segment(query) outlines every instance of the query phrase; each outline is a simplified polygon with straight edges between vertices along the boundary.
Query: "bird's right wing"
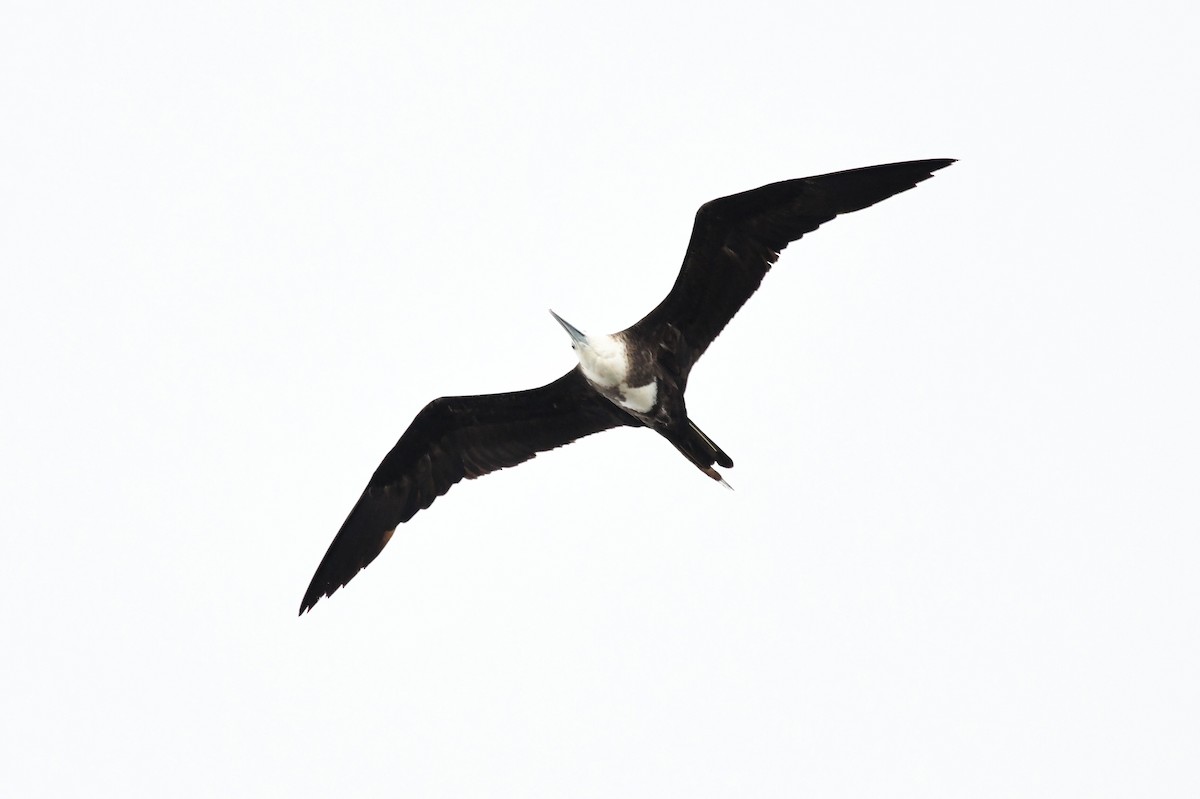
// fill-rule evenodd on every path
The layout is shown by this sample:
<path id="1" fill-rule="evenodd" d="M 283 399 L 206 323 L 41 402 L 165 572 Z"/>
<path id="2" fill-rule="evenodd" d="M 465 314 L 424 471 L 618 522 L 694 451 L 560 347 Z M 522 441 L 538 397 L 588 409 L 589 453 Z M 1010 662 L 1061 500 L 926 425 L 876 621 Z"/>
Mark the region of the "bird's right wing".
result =
<path id="1" fill-rule="evenodd" d="M 397 526 L 428 506 L 463 478 L 470 479 L 529 460 L 537 454 L 594 433 L 637 422 L 592 389 L 577 368 L 548 385 L 531 390 L 499 394 L 440 398 L 429 403 L 417 416 L 380 465 L 331 544 L 314 575 L 303 600 L 300 614 L 312 608 L 322 596 L 329 596 L 370 563 L 386 545 Z"/>
<path id="2" fill-rule="evenodd" d="M 952 164 L 954 159 L 935 159 L 881 165 L 780 182 L 710 201 L 699 208 L 680 273 L 668 296 L 631 330 L 636 336 L 658 340 L 670 338 L 668 326 L 681 334 L 687 351 L 680 366 L 686 373 L 758 287 L 786 245 L 842 214 L 860 210 L 910 188 L 931 177 L 933 172 Z"/>

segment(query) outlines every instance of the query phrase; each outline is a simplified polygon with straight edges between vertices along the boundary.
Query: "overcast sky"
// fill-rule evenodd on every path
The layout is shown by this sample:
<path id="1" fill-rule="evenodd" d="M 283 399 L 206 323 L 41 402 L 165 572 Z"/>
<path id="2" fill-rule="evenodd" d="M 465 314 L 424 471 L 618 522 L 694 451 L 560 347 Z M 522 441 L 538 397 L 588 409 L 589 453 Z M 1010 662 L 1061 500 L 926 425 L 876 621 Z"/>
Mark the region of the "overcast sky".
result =
<path id="1" fill-rule="evenodd" d="M 1198 163 L 1200 12 L 1194 2 L 1018 3 L 492 3 L 7 3 L 0 32 L 0 318 L 4 391 L 0 392 L 0 605 L 0 791 L 7 796 L 852 797 L 1180 797 L 1200 795 L 1200 509 Z M 428 399 L 539 386 L 575 363 L 550 307 L 587 332 L 616 332 L 640 318 L 672 285 L 699 204 L 769 182 L 884 162 L 937 157 L 962 159 L 913 191 L 835 221 L 793 246 L 692 375 L 690 413 L 735 461 L 725 492 L 649 431 L 615 430 L 456 489 L 399 531 L 376 563 L 302 619 L 295 612 L 316 564 L 378 462 Z"/>

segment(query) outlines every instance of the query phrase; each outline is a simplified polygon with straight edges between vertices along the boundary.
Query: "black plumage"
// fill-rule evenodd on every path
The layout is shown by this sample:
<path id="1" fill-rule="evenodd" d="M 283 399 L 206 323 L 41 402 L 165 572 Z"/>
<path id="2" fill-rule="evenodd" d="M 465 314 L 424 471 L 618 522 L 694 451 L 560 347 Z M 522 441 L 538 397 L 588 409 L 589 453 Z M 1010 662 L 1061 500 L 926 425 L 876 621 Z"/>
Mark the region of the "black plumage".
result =
<path id="1" fill-rule="evenodd" d="M 521 392 L 436 399 L 419 413 L 376 471 L 320 563 L 302 600 L 301 614 L 345 584 L 380 553 L 396 529 L 463 478 L 470 479 L 527 461 L 538 453 L 617 426 L 648 426 L 665 437 L 710 478 L 723 481 L 712 466 L 732 467 L 732 460 L 687 417 L 684 393 L 691 368 L 759 285 L 786 245 L 841 214 L 857 211 L 915 186 L 954 160 L 937 159 L 882 165 L 780 182 L 708 202 L 699 209 L 679 276 L 665 299 L 636 325 L 605 339 L 625 347 L 628 383 L 611 386 L 593 381 L 582 364 L 546 386 Z M 645 379 L 654 380 L 656 388 L 652 406 L 624 405 Z M 587 348 L 586 337 L 563 322 L 581 347 Z"/>

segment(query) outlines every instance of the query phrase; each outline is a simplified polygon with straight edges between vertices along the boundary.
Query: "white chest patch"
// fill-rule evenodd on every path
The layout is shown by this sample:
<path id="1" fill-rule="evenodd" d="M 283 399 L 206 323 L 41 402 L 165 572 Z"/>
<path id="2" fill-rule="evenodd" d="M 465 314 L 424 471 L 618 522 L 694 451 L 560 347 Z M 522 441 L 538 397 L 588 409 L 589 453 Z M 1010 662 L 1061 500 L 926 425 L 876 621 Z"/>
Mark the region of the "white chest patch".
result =
<path id="1" fill-rule="evenodd" d="M 629 367 L 624 345 L 613 337 L 605 336 L 589 336 L 587 345 L 577 347 L 576 351 L 583 373 L 591 382 L 603 388 L 614 388 L 624 383 Z"/>
<path id="2" fill-rule="evenodd" d="M 631 386 L 628 381 L 630 364 L 624 343 L 614 336 L 588 336 L 587 344 L 575 347 L 584 376 L 606 396 L 625 408 L 638 413 L 649 413 L 657 403 L 657 383 L 653 380 L 642 386 Z"/>
<path id="3" fill-rule="evenodd" d="M 622 397 L 620 404 L 629 409 L 641 413 L 647 413 L 655 406 L 657 399 L 657 381 L 653 381 L 643 386 L 634 388 L 622 383 L 619 387 Z"/>

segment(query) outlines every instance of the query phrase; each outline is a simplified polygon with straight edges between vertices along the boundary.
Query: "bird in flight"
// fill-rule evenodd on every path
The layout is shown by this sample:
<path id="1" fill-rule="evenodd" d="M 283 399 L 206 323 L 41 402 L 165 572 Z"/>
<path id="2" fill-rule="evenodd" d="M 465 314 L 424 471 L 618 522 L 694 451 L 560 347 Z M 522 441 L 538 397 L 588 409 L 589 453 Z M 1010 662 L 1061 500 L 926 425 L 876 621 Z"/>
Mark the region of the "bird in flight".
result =
<path id="1" fill-rule="evenodd" d="M 677 280 L 664 300 L 631 328 L 611 335 L 587 335 L 550 311 L 570 336 L 579 364 L 546 386 L 510 393 L 438 398 L 421 410 L 376 470 L 322 559 L 301 602 L 301 614 L 348 582 L 378 556 L 397 528 L 464 478 L 471 479 L 527 461 L 538 454 L 595 433 L 622 426 L 650 428 L 662 436 L 705 475 L 727 486 L 716 467 L 731 468 L 734 461 L 688 417 L 684 396 L 691 368 L 759 285 L 786 246 L 839 215 L 859 210 L 914 187 L 955 159 L 931 159 L 874 166 L 779 182 L 705 203 L 699 208 Z"/>

